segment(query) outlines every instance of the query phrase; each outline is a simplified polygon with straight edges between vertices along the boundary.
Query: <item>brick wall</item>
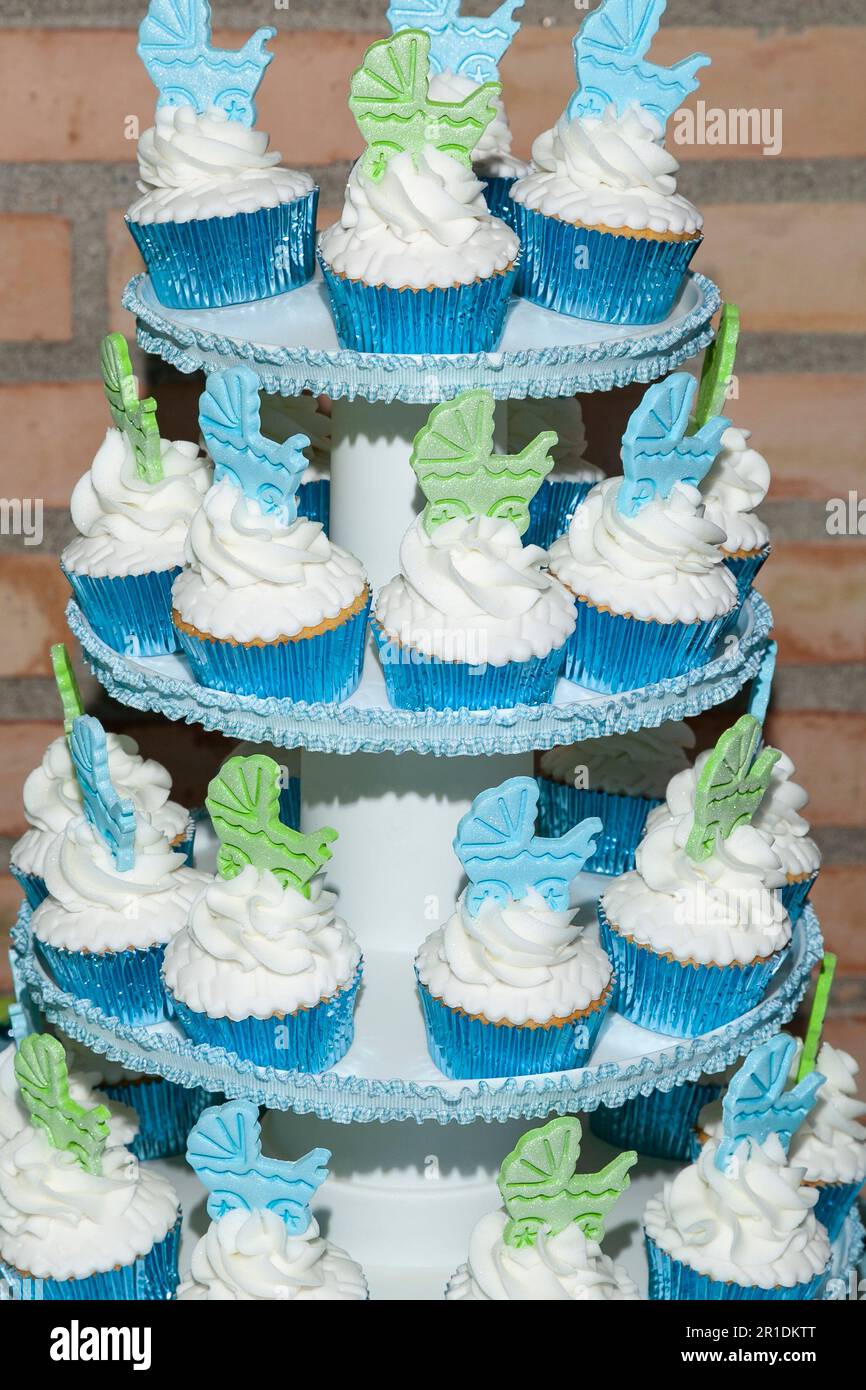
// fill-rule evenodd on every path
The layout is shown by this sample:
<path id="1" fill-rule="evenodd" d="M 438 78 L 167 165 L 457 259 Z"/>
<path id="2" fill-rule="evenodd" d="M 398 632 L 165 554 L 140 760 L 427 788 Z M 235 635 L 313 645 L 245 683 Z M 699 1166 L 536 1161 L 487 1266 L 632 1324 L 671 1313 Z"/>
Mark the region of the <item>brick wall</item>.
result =
<path id="1" fill-rule="evenodd" d="M 776 550 L 759 583 L 775 611 L 781 659 L 769 735 L 790 753 L 812 795 L 812 816 L 827 864 L 815 896 L 829 942 L 842 956 L 833 1034 L 866 1058 L 866 934 L 861 929 L 861 903 L 866 884 L 864 738 L 866 734 L 866 540 L 827 536 L 826 500 L 864 488 L 864 377 L 866 354 L 866 10 L 856 0 L 671 0 L 656 52 L 662 62 L 701 48 L 714 56 L 698 96 L 710 107 L 782 110 L 784 144 L 775 158 L 746 145 L 676 146 L 684 166 L 681 187 L 706 213 L 707 238 L 696 262 L 743 308 L 745 331 L 739 357 L 739 398 L 729 410 L 771 461 L 775 484 L 765 511 Z M 3 494 L 44 499 L 45 541 L 38 549 L 0 535 L 0 607 L 7 619 L 0 651 L 0 746 L 7 774 L 0 785 L 0 840 L 4 854 L 22 829 L 20 782 L 60 727 L 47 662 L 47 644 L 63 636 L 65 591 L 55 560 L 69 532 L 65 506 L 106 425 L 96 362 L 99 339 L 110 328 L 133 329 L 118 303 L 120 288 L 139 265 L 120 214 L 133 195 L 135 142 L 127 138 L 133 116 L 143 129 L 152 117 L 153 91 L 134 53 L 140 0 L 4 0 L 0 20 L 0 238 L 0 406 L 6 427 Z M 312 170 L 322 185 L 323 221 L 332 221 L 359 138 L 345 105 L 348 77 L 371 37 L 382 33 L 386 0 L 290 0 L 288 9 L 260 0 L 214 0 L 215 22 L 233 31 L 276 25 L 275 58 L 259 97 L 260 122 L 289 163 Z M 533 136 L 556 119 L 573 87 L 569 41 L 583 5 L 567 0 L 527 0 L 524 24 L 502 73 L 518 153 L 527 155 Z M 127 727 L 172 768 L 180 796 L 196 802 L 224 747 L 222 739 L 132 716 L 102 700 L 90 684 L 93 706 L 113 728 Z M 590 440 L 599 461 L 613 462 L 613 442 L 636 397 L 618 392 L 586 401 Z M 150 362 L 165 434 L 190 427 L 197 386 Z M 0 875 L 0 919 L 8 919 L 18 898 L 9 879 Z"/>

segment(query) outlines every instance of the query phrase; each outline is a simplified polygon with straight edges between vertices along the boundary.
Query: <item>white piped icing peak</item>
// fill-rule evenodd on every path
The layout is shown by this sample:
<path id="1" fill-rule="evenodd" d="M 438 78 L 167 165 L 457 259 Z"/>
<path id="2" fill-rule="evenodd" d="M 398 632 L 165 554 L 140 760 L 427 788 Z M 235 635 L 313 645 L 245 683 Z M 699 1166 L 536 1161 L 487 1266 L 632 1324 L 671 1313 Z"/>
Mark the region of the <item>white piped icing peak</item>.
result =
<path id="1" fill-rule="evenodd" d="M 557 442 L 550 451 L 554 459 L 554 468 L 548 476 L 550 482 L 569 481 L 594 484 L 603 480 L 605 475 L 601 469 L 586 459 L 587 441 L 580 401 L 576 398 L 563 397 L 543 400 L 530 398 L 508 402 L 508 441 L 510 454 L 516 455 L 537 438 L 540 433 L 553 430 L 557 435 Z"/>
<path id="2" fill-rule="evenodd" d="M 503 1234 L 508 1218 L 503 1211 L 495 1211 L 483 1217 L 473 1231 L 470 1242 L 469 1259 L 452 1277 L 445 1295 L 447 1301 L 635 1301 L 640 1299 L 638 1289 L 625 1270 L 604 1254 L 597 1243 L 587 1239 L 575 1222 L 555 1236 L 539 1235 L 533 1246 L 516 1248 L 505 1244 Z"/>
<path id="3" fill-rule="evenodd" d="M 473 152 L 473 166 L 480 178 L 517 178 L 527 175 L 530 167 L 527 163 L 514 157 L 511 152 L 513 140 L 502 96 L 495 96 L 490 103 L 495 113 L 480 139 Z M 461 102 L 477 90 L 478 84 L 466 77 L 449 71 L 444 71 L 430 76 L 428 93 L 431 101 L 442 102 Z"/>
<path id="4" fill-rule="evenodd" d="M 72 572 L 97 578 L 126 576 L 166 570 L 182 565 L 189 524 L 211 482 L 212 468 L 194 442 L 161 440 L 163 480 L 148 484 L 138 476 L 134 455 L 126 435 L 110 427 L 90 467 L 74 487 L 70 505 L 72 521 L 80 535 L 66 546 L 61 557 L 63 565 Z"/>
<path id="5" fill-rule="evenodd" d="M 658 727 L 588 739 L 579 744 L 551 749 L 541 756 L 541 774 L 556 781 L 573 787 L 578 770 L 586 769 L 586 785 L 589 790 L 661 800 L 672 777 L 689 766 L 688 750 L 694 747 L 695 736 L 687 724 L 677 721 L 667 721 Z"/>
<path id="6" fill-rule="evenodd" d="M 181 1301 L 360 1301 L 369 1297 L 363 1270 L 347 1254 L 322 1238 L 314 1218 L 303 1235 L 291 1236 L 280 1216 L 271 1210 L 234 1210 L 212 1223 L 193 1251 L 189 1279 L 180 1286 L 177 1297 Z"/>
<path id="7" fill-rule="evenodd" d="M 70 1095 L 75 1102 L 87 1108 L 100 1104 L 106 1105 L 111 1114 L 107 1146 L 124 1146 L 133 1142 L 139 1131 L 138 1116 L 131 1108 L 107 1097 L 98 1089 L 101 1078 L 96 1072 L 75 1070 L 70 1072 L 68 1079 Z M 14 1069 L 16 1047 L 8 1046 L 0 1056 L 0 1141 L 7 1140 L 32 1125 L 30 1114 L 23 1102 Z"/>
<path id="8" fill-rule="evenodd" d="M 769 489 L 771 479 L 769 466 L 762 455 L 749 446 L 750 432 L 731 427 L 722 436 L 722 448 L 701 485 L 707 518 L 726 533 L 725 552 L 732 555 L 759 551 L 769 542 L 768 528 L 753 512 L 764 500 Z"/>

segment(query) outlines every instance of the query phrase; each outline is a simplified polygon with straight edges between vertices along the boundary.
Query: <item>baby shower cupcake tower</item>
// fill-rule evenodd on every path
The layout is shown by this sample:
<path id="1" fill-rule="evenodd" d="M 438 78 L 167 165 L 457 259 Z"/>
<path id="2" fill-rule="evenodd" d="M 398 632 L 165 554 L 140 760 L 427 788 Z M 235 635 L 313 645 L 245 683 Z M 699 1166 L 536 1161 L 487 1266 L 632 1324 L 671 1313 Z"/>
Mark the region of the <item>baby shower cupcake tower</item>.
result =
<path id="1" fill-rule="evenodd" d="M 654 666 L 648 680 L 575 685 L 560 676 L 575 618 L 575 598 L 545 567 L 545 552 L 524 542 L 531 500 L 549 471 L 555 432 L 542 426 L 509 452 L 507 402 L 550 399 L 664 379 L 708 347 L 721 296 L 705 277 L 685 273 L 701 235 L 695 226 L 660 236 L 591 232 L 618 244 L 613 319 L 626 324 L 637 263 L 619 257 L 623 239 L 660 272 L 640 327 L 621 327 L 513 298 L 517 241 L 501 202 L 488 209 L 483 184 L 524 174 L 483 141 L 497 121 L 496 70 L 520 4 L 504 4 L 486 21 L 460 15 L 457 0 L 394 0 L 388 17 L 396 33 L 375 45 L 352 81 L 352 107 L 367 146 L 351 177 L 342 221 L 321 241 L 322 280 L 245 284 L 239 309 L 234 257 L 195 249 L 199 235 L 235 236 L 238 218 L 263 241 L 267 219 L 300 216 L 312 192 L 281 178 L 254 134 L 252 96 L 264 66 L 262 32 L 230 60 L 243 69 L 236 102 L 208 86 L 216 56 L 207 38 L 208 4 L 195 0 L 196 36 L 174 35 L 171 48 L 196 85 L 180 91 L 165 78 L 155 134 L 140 151 L 145 182 L 157 138 L 182 155 L 191 128 L 211 122 L 240 153 L 237 177 L 252 184 L 243 212 L 225 217 L 225 188 L 173 218 L 171 199 L 151 198 L 152 223 L 131 211 L 151 274 L 131 281 L 123 302 L 137 316 L 138 345 L 187 372 L 206 372 L 201 419 L 216 478 L 188 527 L 182 573 L 172 581 L 172 621 L 184 654 L 157 659 L 116 651 L 74 602 L 68 620 L 101 684 L 121 701 L 249 743 L 301 750 L 301 837 L 316 834 L 320 868 L 334 827 L 340 850 L 326 870 L 358 950 L 343 981 L 355 1022 L 326 1071 L 283 1066 L 234 1046 L 226 1010 L 175 990 L 201 924 L 229 914 L 238 883 L 264 868 L 248 847 L 242 874 L 228 875 L 225 854 L 238 844 L 211 796 L 211 818 L 223 847 L 214 879 L 214 834 L 205 820 L 197 832 L 196 871 L 208 870 L 203 894 L 168 947 L 164 975 L 181 1006 L 180 1023 L 117 1029 L 102 1010 L 69 998 L 34 960 L 25 911 L 16 935 L 15 974 L 22 1001 L 80 1040 L 148 1074 L 224 1092 L 233 1106 L 266 1107 L 270 1151 L 335 1150 L 330 1236 L 364 1265 L 374 1294 L 410 1288 L 435 1299 L 464 1261 L 471 1230 L 495 1205 L 500 1158 L 531 1122 L 666 1090 L 732 1064 L 792 1016 L 820 952 L 820 931 L 810 906 L 795 927 L 785 967 L 747 1014 L 689 1040 L 632 1031 L 615 1010 L 615 972 L 595 939 L 594 907 L 604 881 L 582 872 L 600 823 L 577 814 L 551 832 L 532 825 L 533 753 L 694 716 L 747 688 L 762 720 L 772 677 L 771 612 L 756 593 L 739 599 L 721 553 L 712 560 L 730 600 L 677 672 Z M 724 360 L 711 357 L 695 419 L 683 384 L 627 479 L 635 510 L 650 510 L 655 458 L 674 463 L 659 472 L 660 505 L 712 463 L 723 432 Z M 578 983 L 568 1008 L 541 1017 L 489 1015 L 452 995 L 428 1006 L 428 1037 L 412 962 L 441 923 L 485 986 L 503 963 L 514 995 L 527 977 Z M 603 1221 L 585 1221 L 588 1178 L 573 1178 L 579 1135 L 571 1121 L 548 1137 L 569 1151 L 557 1171 L 562 1198 L 547 1236 L 575 1273 L 568 1287 L 603 1286 L 605 1297 L 634 1297 L 631 1281 L 599 1250 Z M 308 438 L 267 434 L 259 395 L 331 397 L 331 493 L 328 537 L 296 506 Z M 214 1211 L 181 1297 L 208 1298 L 215 1268 L 249 1242 L 288 1269 L 296 1257 L 256 1197 L 243 1211 Z M 569 1068 L 528 1075 L 517 1054 L 538 1056 L 545 1023 L 569 1041 Z M 539 1263 L 533 1212 L 504 1240 L 506 1266 Z M 617 48 L 618 91 L 648 77 L 643 48 L 626 33 Z M 354 1262 L 315 1247 L 314 1256 L 362 1298 L 364 1281 Z M 482 627 L 490 649 L 461 662 L 438 644 Z M 183 314 L 200 254 L 214 309 Z M 405 267 L 395 206 L 407 211 L 424 264 Z M 421 231 L 410 209 L 434 187 L 445 200 Z M 505 1174 L 508 1219 L 520 1208 L 519 1152 Z M 654 69 L 669 112 L 694 82 L 667 90 L 668 69 Z M 257 926 L 263 954 L 276 949 L 264 911 Z M 286 839 L 271 806 L 261 821 L 281 845 Z M 442 1154 L 441 1181 L 428 1181 L 426 1156 Z M 150 66 L 157 48 L 151 23 L 141 37 Z M 163 246 L 172 247 L 165 285 L 156 266 Z M 616 1168 L 618 1193 L 627 1185 L 628 1152 Z M 475 1032 L 502 1034 L 473 1053 Z M 197 1137 L 213 1144 L 214 1121 L 206 1117 Z M 299 921 L 325 911 L 326 889 Z M 616 21 L 621 0 L 606 0 L 600 10 Z M 392 1204 L 371 1224 L 370 1202 Z M 478 1074 L 471 1056 L 490 1058 L 489 1072 Z M 221 777 L 237 791 L 237 768 Z"/>

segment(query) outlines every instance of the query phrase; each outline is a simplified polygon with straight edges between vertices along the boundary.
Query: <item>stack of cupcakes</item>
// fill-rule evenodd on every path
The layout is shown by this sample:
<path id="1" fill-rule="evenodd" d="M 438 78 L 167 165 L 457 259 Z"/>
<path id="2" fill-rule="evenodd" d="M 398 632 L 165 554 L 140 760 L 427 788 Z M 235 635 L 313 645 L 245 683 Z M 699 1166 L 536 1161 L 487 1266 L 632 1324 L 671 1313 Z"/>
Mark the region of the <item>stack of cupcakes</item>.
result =
<path id="1" fill-rule="evenodd" d="M 581 1067 L 588 1061 L 612 998 L 614 978 L 606 952 L 587 937 L 570 904 L 570 887 L 594 848 L 602 822 L 588 819 L 557 840 L 543 840 L 533 835 L 539 790 L 534 779 L 517 777 L 479 795 L 459 824 L 454 849 L 470 880 L 452 917 L 422 943 L 415 964 L 430 1053 L 437 1066 L 449 1077 L 460 1079 L 541 1074 Z"/>

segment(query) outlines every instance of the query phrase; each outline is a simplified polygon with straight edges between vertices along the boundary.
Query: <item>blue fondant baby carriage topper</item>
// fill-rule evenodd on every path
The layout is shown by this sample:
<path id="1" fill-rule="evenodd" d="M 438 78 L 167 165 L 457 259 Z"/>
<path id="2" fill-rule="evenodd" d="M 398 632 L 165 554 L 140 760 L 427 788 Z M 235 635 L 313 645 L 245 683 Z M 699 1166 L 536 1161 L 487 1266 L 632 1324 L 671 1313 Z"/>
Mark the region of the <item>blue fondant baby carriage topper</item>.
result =
<path id="1" fill-rule="evenodd" d="M 461 16 L 461 0 L 392 0 L 386 14 L 393 33 L 408 28 L 424 30 L 431 38 L 430 67 L 433 74 L 449 71 L 480 84 L 497 80 L 498 66 L 520 28 L 520 21 L 514 19 L 515 11 L 523 7 L 525 0 L 504 0 L 489 17 Z"/>
<path id="2" fill-rule="evenodd" d="M 231 119 L 252 127 L 256 117 L 254 98 L 266 69 L 275 55 L 265 50 L 265 44 L 276 35 L 276 29 L 269 27 L 258 29 L 240 50 L 220 50 L 213 47 L 211 41 L 211 9 L 209 0 L 150 0 L 148 12 L 139 29 L 138 53 L 159 94 L 157 107 L 190 105 L 200 114 L 216 106 Z"/>
<path id="3" fill-rule="evenodd" d="M 261 433 L 260 402 L 258 380 L 249 368 L 241 367 L 210 374 L 199 404 L 200 429 L 214 464 L 214 482 L 227 478 L 248 498 L 258 503 L 263 511 L 277 514 L 287 524 L 298 518 L 297 491 L 309 461 L 303 452 L 312 443 L 307 435 L 292 435 L 279 445 Z"/>
<path id="4" fill-rule="evenodd" d="M 617 495 L 617 509 L 623 516 L 634 517 L 655 498 L 668 499 L 677 483 L 682 483 L 697 487 L 709 471 L 720 450 L 722 437 L 731 422 L 723 416 L 713 417 L 697 431 L 690 433 L 692 404 L 697 388 L 697 380 L 687 373 L 677 373 L 649 388 L 631 417 L 623 437 L 621 454 L 624 478 Z"/>
<path id="5" fill-rule="evenodd" d="M 92 716 L 82 715 L 74 720 L 69 741 L 70 752 L 81 792 L 85 817 L 111 853 L 118 871 L 125 872 L 134 868 L 135 858 L 136 815 L 132 800 L 121 798 L 111 782 L 106 733 L 98 720 Z"/>
<path id="6" fill-rule="evenodd" d="M 554 911 L 566 911 L 570 905 L 570 885 L 596 849 L 596 838 L 604 828 L 599 818 L 587 818 L 557 840 L 534 836 L 539 793 L 538 783 L 531 777 L 516 777 L 477 796 L 459 823 L 453 847 L 470 881 L 465 898 L 468 913 L 474 917 L 488 898 L 499 904 L 524 898 L 531 888 L 540 894 Z"/>
<path id="7" fill-rule="evenodd" d="M 644 61 L 666 7 L 666 0 L 603 0 L 602 4 L 587 16 L 574 40 L 574 55 L 579 87 L 566 109 L 569 120 L 581 117 L 600 117 L 612 103 L 620 116 L 635 102 L 654 117 L 663 128 L 687 95 L 698 88 L 697 71 L 712 61 L 706 54 L 696 53 L 667 68 Z"/>
<path id="8" fill-rule="evenodd" d="M 720 1171 L 727 1173 L 740 1145 L 745 1143 L 761 1145 L 772 1135 L 776 1135 L 786 1154 L 794 1134 L 814 1106 L 818 1090 L 826 1078 L 814 1070 L 790 1090 L 786 1088 L 796 1048 L 795 1040 L 782 1032 L 768 1042 L 754 1049 L 731 1081 L 723 1101 L 723 1135 L 713 1162 Z"/>
<path id="9" fill-rule="evenodd" d="M 249 1101 L 232 1101 L 206 1109 L 190 1131 L 186 1153 L 187 1162 L 210 1193 L 207 1204 L 208 1215 L 216 1221 L 231 1211 L 273 1210 L 282 1220 L 291 1236 L 299 1236 L 307 1230 L 311 1219 L 310 1200 L 328 1176 L 329 1151 L 322 1148 L 313 1149 L 297 1161 L 269 1159 L 262 1155 L 258 1106 Z"/>

